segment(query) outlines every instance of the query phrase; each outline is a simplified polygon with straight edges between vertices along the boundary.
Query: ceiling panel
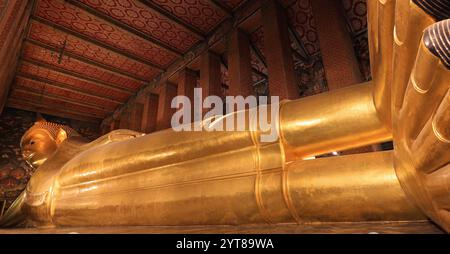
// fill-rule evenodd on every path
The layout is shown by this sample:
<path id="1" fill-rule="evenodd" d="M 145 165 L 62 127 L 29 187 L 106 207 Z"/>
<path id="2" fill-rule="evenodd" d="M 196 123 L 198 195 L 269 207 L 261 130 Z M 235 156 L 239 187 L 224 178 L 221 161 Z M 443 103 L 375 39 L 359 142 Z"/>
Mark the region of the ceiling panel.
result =
<path id="1" fill-rule="evenodd" d="M 186 28 L 180 25 L 142 3 L 138 1 L 122 0 L 103 1 L 97 0 L 78 0 L 85 4 L 134 28 L 166 44 L 183 52 L 185 52 L 202 39 L 199 35 L 192 33 Z"/>
<path id="2" fill-rule="evenodd" d="M 119 92 L 115 90 L 108 89 L 104 87 L 99 86 L 93 83 L 82 80 L 69 75 L 64 74 L 44 67 L 31 64 L 27 62 L 22 62 L 18 70 L 19 73 L 23 73 L 45 79 L 79 89 L 85 92 L 96 94 L 120 101 L 124 101 L 128 98 L 129 94 Z"/>
<path id="3" fill-rule="evenodd" d="M 59 108 L 66 109 L 90 115 L 101 118 L 105 117 L 106 111 L 100 110 L 94 108 L 72 103 L 67 101 L 50 98 L 29 93 L 25 91 L 17 90 L 13 89 L 10 94 L 10 98 L 15 98 L 38 104 L 42 104 Z"/>
<path id="4" fill-rule="evenodd" d="M 227 14 L 222 10 L 220 8 L 216 8 L 214 4 L 207 0 L 149 0 L 158 5 L 175 16 L 181 19 L 195 27 L 205 33 L 209 32 L 221 22 L 225 19 Z"/>
<path id="5" fill-rule="evenodd" d="M 138 57 L 145 59 L 155 64 L 166 67 L 176 59 L 177 55 L 152 43 L 149 41 L 118 27 L 62 0 L 39 0 L 37 6 L 35 15 L 39 17 L 71 30 L 89 37 Z"/>
<path id="6" fill-rule="evenodd" d="M 90 60 L 95 62 L 116 68 L 131 75 L 142 79 L 149 80 L 153 79 L 160 71 L 155 68 L 135 60 L 129 58 L 125 56 L 77 37 L 68 34 L 41 23 L 32 20 L 30 27 L 28 38 L 38 41 L 45 44 L 61 49 L 64 43 L 66 40 L 65 51 Z"/>
<path id="7" fill-rule="evenodd" d="M 54 95 L 67 98 L 81 102 L 83 102 L 99 106 L 104 108 L 110 111 L 114 110 L 119 104 L 114 102 L 85 94 L 83 94 L 56 86 L 52 86 L 46 83 L 33 80 L 21 77 L 17 77 L 15 87 L 20 89 L 24 89 L 36 92 L 39 92 L 43 94 L 47 94 Z"/>
<path id="8" fill-rule="evenodd" d="M 71 58 L 59 53 L 26 42 L 23 49 L 23 59 L 33 60 L 53 65 L 66 70 L 71 71 L 84 76 L 97 79 L 106 83 L 109 83 L 119 87 L 125 88 L 129 90 L 135 91 L 145 83 L 125 77 L 90 64 Z"/>

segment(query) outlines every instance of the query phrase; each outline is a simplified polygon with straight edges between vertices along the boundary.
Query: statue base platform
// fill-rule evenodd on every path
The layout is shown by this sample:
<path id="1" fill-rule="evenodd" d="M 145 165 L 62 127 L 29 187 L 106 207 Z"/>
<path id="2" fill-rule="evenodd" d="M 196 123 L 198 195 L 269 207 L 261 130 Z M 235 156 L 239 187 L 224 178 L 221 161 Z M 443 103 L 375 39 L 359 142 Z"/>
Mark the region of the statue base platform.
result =
<path id="1" fill-rule="evenodd" d="M 130 226 L 108 227 L 80 227 L 58 228 L 24 228 L 0 229 L 0 234 L 102 234 L 205 234 L 302 234 L 366 234 L 370 233 L 389 234 L 440 234 L 444 233 L 442 230 L 430 221 L 412 221 L 410 222 L 373 222 L 351 223 L 322 223 L 302 225 L 294 224 L 254 225 L 226 226 Z"/>

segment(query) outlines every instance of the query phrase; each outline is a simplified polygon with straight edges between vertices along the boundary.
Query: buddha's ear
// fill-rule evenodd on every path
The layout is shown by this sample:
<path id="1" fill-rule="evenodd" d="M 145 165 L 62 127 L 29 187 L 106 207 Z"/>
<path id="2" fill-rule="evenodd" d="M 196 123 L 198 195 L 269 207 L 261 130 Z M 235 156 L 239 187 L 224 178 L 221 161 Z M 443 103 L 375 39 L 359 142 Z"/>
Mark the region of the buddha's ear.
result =
<path id="1" fill-rule="evenodd" d="M 46 121 L 43 117 L 38 111 L 36 114 L 36 122 L 46 122 Z"/>
<path id="2" fill-rule="evenodd" d="M 56 138 L 56 140 L 55 140 L 57 145 L 61 144 L 63 141 L 67 139 L 67 133 L 64 129 L 60 128 L 58 131 Z"/>

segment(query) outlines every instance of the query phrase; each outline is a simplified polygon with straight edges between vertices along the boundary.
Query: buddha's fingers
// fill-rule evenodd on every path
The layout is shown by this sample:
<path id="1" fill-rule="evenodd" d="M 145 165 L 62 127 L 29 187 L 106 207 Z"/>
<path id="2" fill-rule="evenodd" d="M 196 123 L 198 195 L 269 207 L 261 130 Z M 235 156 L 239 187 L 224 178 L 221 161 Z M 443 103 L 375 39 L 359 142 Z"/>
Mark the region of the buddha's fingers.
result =
<path id="1" fill-rule="evenodd" d="M 423 128 L 414 142 L 411 149 L 413 155 L 415 167 L 421 172 L 430 173 L 450 162 L 450 89 L 447 88 L 447 92 L 436 111 Z"/>
<path id="2" fill-rule="evenodd" d="M 420 44 L 415 63 L 413 67 L 405 94 L 402 108 L 399 113 L 400 119 L 402 137 L 410 144 L 417 136 L 438 106 L 449 86 L 448 82 L 450 73 L 449 69 L 450 63 L 450 52 L 447 50 L 450 45 L 450 20 L 444 20 L 436 23 L 426 28 Z"/>
<path id="3" fill-rule="evenodd" d="M 394 43 L 393 75 L 392 84 L 392 104 L 394 117 L 402 106 L 406 89 L 420 43 L 424 29 L 429 26 L 438 21 L 449 17 L 450 3 L 446 0 L 417 0 L 409 1 L 405 0 L 403 1 L 396 1 L 395 14 Z"/>

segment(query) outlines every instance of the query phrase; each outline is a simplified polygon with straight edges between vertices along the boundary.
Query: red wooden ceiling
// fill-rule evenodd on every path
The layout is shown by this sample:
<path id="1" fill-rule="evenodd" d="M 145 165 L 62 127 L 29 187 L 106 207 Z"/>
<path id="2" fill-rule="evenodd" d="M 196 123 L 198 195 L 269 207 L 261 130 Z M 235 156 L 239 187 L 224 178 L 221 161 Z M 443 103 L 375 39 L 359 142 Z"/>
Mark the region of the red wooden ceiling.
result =
<path id="1" fill-rule="evenodd" d="M 231 16 L 246 1 L 257 0 L 36 0 L 26 37 L 11 98 L 16 106 L 23 96 L 27 107 L 32 104 L 39 106 L 57 105 L 71 111 L 71 115 L 90 116 L 100 119 L 125 102 L 144 85 L 150 82 L 193 47 L 204 40 L 219 24 Z M 320 59 L 320 48 L 310 0 L 279 0 L 287 10 L 290 34 L 295 62 L 303 66 L 311 59 Z M 362 44 L 367 37 L 355 36 L 366 33 L 365 0 L 341 0 L 351 32 Z M 258 82 L 267 78 L 267 68 L 264 55 L 264 35 L 262 27 L 256 27 L 251 34 L 251 58 L 254 71 L 253 81 Z M 228 86 L 229 80 L 226 65 L 226 55 L 224 55 L 225 64 L 222 68 L 222 83 Z"/>
<path id="2" fill-rule="evenodd" d="M 56 0 L 36 0 L 22 52 L 21 61 L 18 67 L 15 82 L 10 95 L 10 100 L 16 105 L 23 101 L 25 106 L 33 105 L 37 108 L 56 106 L 83 116 L 89 116 L 101 119 L 113 111 L 146 84 L 150 82 L 195 45 L 203 41 L 208 34 L 231 14 L 232 10 L 239 6 L 245 0 L 214 1 L 209 0 Z"/>
<path id="3" fill-rule="evenodd" d="M 31 21 L 30 29 L 28 38 L 54 47 L 60 50 L 65 40 L 67 43 L 65 49 L 65 51 L 92 61 L 112 67 L 129 74 L 129 75 L 141 78 L 146 80 L 150 80 L 156 76 L 159 72 L 159 70 L 142 62 L 130 58 L 126 56 L 93 43 L 55 29 L 51 27 L 35 21 Z"/>
<path id="4" fill-rule="evenodd" d="M 214 6 L 211 1 L 205 0 L 152 0 L 150 1 L 160 6 L 167 11 L 179 18 L 201 30 L 202 32 L 206 33 L 212 30 L 215 26 L 226 18 L 226 13 L 222 10 Z M 241 2 L 239 1 L 227 1 L 230 2 Z"/>

